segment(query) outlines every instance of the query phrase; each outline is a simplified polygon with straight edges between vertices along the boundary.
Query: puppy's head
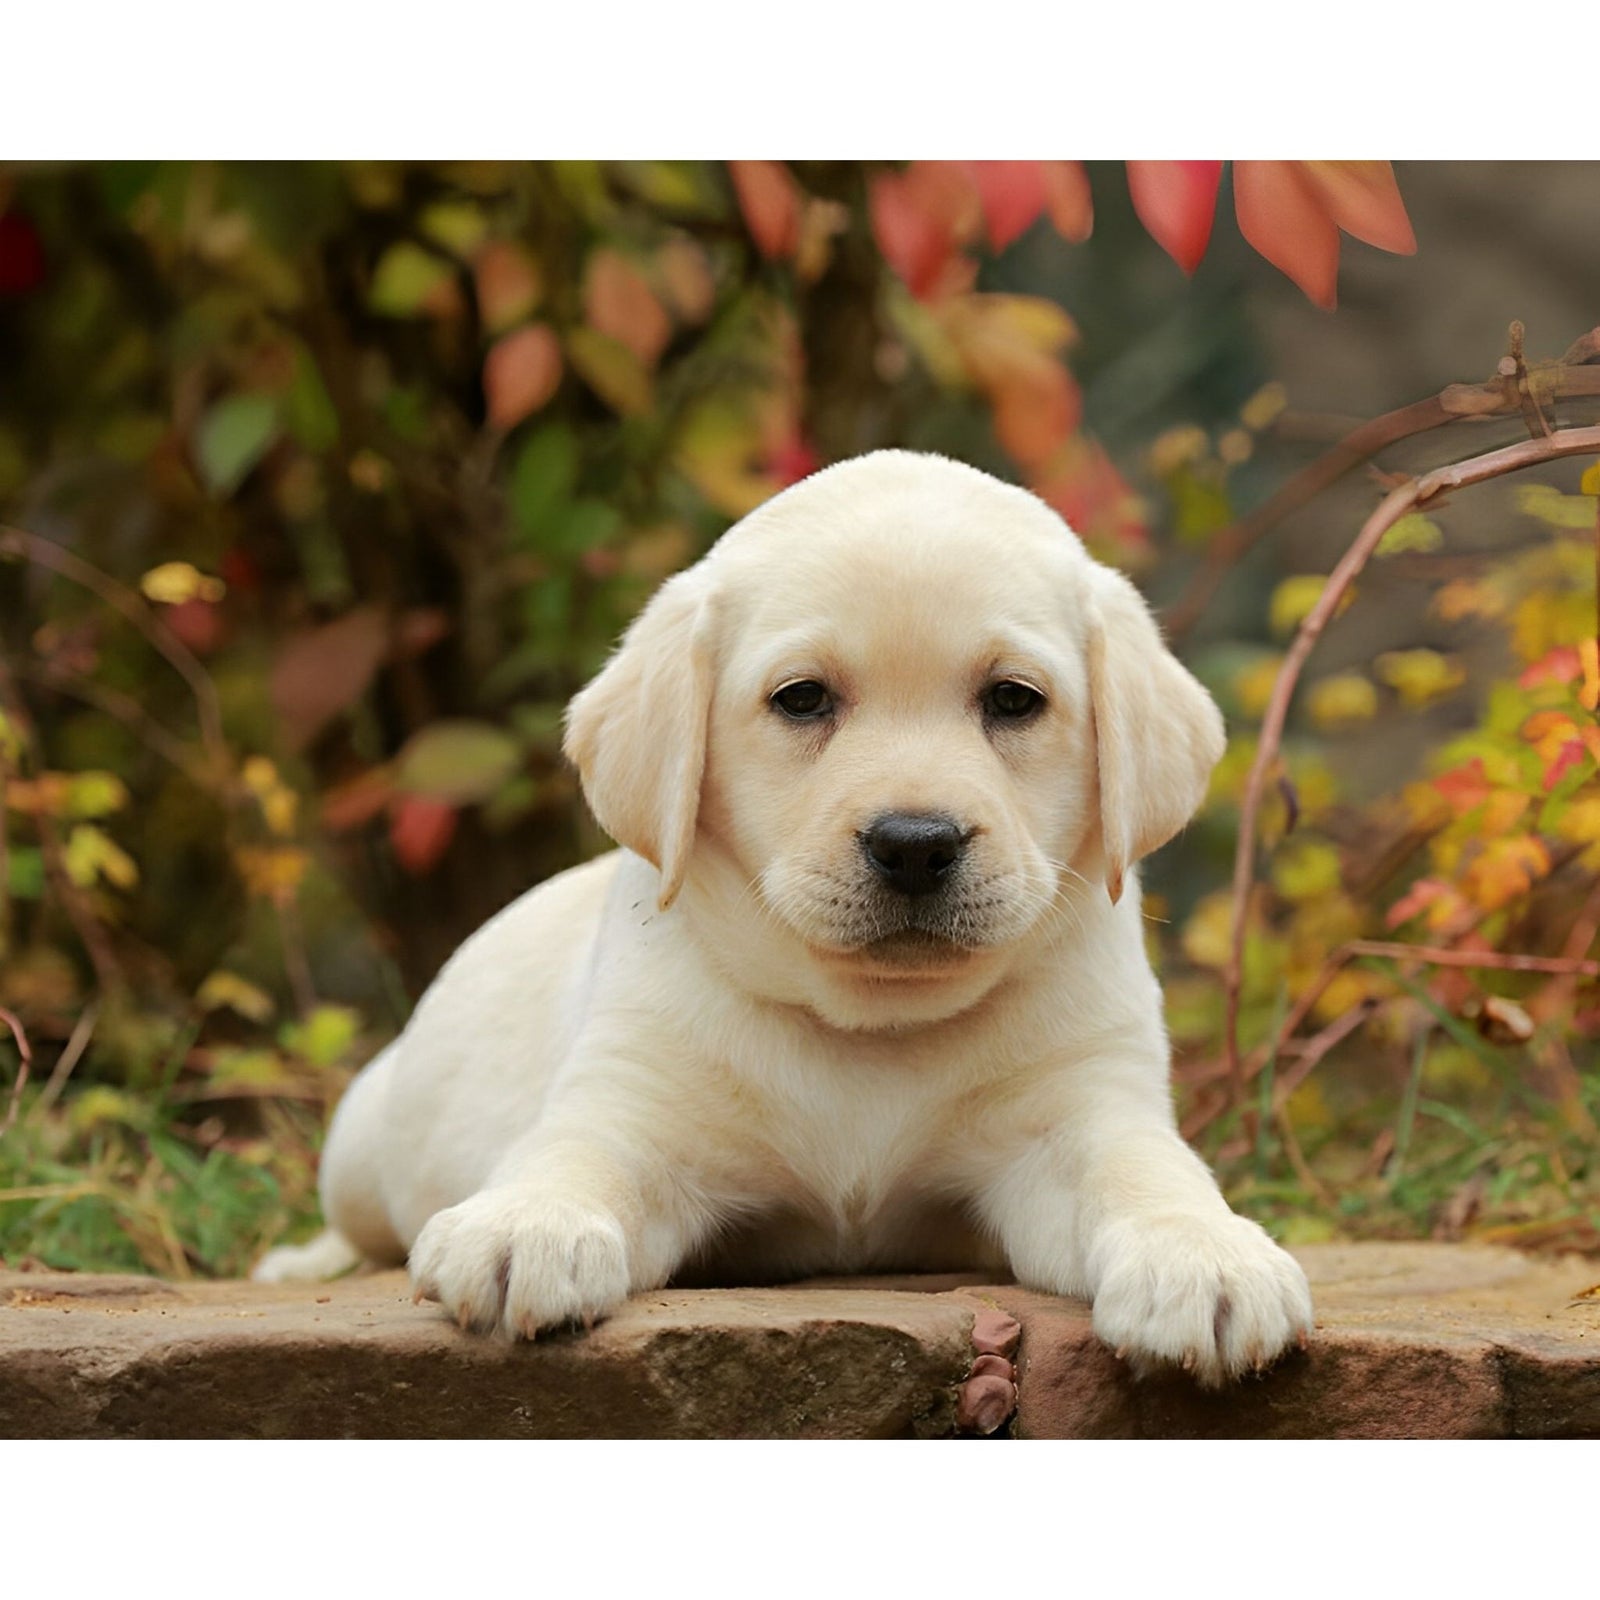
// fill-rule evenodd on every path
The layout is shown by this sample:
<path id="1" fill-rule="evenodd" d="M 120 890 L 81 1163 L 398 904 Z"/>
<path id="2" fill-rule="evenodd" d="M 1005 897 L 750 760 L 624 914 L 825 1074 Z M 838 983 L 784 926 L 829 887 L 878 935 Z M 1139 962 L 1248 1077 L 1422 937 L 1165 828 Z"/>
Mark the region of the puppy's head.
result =
<path id="1" fill-rule="evenodd" d="M 663 906 L 685 886 L 753 967 L 789 964 L 791 984 L 767 983 L 848 1026 L 931 1020 L 973 1003 L 1061 904 L 1097 879 L 1115 901 L 1129 866 L 1177 832 L 1194 812 L 1222 746 L 1222 721 L 1208 695 L 1167 651 L 1144 604 L 1127 580 L 1091 561 L 1065 523 L 1033 496 L 948 460 L 889 451 L 837 465 L 776 497 L 735 527 L 699 565 L 667 583 L 637 620 L 605 670 L 572 704 L 566 744 L 600 824 L 660 869 Z"/>

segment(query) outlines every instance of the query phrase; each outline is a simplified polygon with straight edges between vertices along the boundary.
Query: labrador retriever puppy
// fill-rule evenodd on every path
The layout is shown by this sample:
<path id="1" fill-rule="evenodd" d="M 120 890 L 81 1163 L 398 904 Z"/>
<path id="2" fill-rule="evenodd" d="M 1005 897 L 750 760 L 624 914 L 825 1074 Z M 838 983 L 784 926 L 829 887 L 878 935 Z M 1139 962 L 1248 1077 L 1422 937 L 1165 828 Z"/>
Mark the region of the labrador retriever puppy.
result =
<path id="1" fill-rule="evenodd" d="M 629 1296 L 675 1281 L 751 1282 L 839 1271 L 1010 1270 L 1027 1287 L 1092 1299 L 1096 1332 L 1140 1367 L 1176 1362 L 1210 1385 L 1262 1366 L 1309 1333 L 1312 1306 L 1302 1269 L 1254 1223 L 1234 1215 L 1174 1124 L 1160 990 L 1146 958 L 1135 864 L 1186 825 L 1225 746 L 1215 703 L 1168 651 L 1135 588 L 1090 558 L 1065 522 L 1034 496 L 946 458 L 883 451 L 822 470 L 754 511 L 651 599 L 605 668 L 571 705 L 565 742 L 597 819 L 623 848 L 544 883 L 489 921 L 445 966 L 401 1036 L 358 1076 L 333 1119 L 320 1180 L 329 1233 L 263 1259 L 260 1279 L 328 1277 L 360 1260 L 409 1263 L 416 1289 L 468 1327 L 513 1338 L 604 1317 Z"/>

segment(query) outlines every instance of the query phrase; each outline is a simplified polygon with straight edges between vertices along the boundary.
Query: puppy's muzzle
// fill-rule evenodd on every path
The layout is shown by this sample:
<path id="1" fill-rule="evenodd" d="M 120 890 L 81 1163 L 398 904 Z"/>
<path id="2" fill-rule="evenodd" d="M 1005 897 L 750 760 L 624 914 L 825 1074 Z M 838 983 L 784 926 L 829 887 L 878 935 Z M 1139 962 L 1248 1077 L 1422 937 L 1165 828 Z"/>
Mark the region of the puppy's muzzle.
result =
<path id="1" fill-rule="evenodd" d="M 911 897 L 932 894 L 946 886 L 970 838 L 953 819 L 945 815 L 895 812 L 877 817 L 859 836 L 862 850 L 873 872 L 892 889 Z"/>

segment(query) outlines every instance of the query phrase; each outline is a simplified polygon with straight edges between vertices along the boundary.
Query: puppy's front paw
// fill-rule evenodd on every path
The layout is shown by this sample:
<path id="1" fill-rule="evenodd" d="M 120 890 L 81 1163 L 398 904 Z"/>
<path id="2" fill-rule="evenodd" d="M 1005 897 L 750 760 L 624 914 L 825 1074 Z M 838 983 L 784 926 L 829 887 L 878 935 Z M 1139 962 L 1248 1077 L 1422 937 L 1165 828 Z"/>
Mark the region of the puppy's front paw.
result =
<path id="1" fill-rule="evenodd" d="M 606 1214 L 515 1187 L 486 1190 L 431 1218 L 420 1234 L 410 1254 L 410 1273 L 419 1298 L 437 1299 L 464 1329 L 532 1339 L 540 1330 L 577 1322 L 587 1325 L 611 1312 L 629 1293 L 628 1251 L 622 1227 Z"/>
<path id="2" fill-rule="evenodd" d="M 1296 1342 L 1303 1345 L 1313 1325 L 1310 1290 L 1302 1268 L 1255 1223 L 1229 1213 L 1219 1217 L 1175 1216 L 1119 1223 L 1108 1240 L 1092 1314 L 1096 1333 L 1142 1372 L 1157 1363 L 1174 1363 L 1193 1373 L 1202 1385 L 1213 1387 L 1270 1364 Z"/>

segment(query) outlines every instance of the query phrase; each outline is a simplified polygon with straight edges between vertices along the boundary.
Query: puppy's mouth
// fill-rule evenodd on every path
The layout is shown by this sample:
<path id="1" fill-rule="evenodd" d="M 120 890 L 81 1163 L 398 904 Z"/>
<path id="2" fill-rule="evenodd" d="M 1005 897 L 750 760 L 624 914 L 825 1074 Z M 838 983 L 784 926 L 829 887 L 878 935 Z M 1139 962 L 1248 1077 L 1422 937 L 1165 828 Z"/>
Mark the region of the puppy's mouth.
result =
<path id="1" fill-rule="evenodd" d="M 877 937 L 855 948 L 848 954 L 864 958 L 874 964 L 897 969 L 914 970 L 938 969 L 958 964 L 973 955 L 973 950 L 937 932 L 911 927 Z"/>

